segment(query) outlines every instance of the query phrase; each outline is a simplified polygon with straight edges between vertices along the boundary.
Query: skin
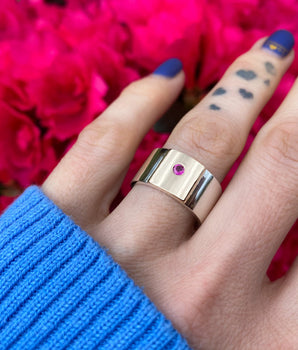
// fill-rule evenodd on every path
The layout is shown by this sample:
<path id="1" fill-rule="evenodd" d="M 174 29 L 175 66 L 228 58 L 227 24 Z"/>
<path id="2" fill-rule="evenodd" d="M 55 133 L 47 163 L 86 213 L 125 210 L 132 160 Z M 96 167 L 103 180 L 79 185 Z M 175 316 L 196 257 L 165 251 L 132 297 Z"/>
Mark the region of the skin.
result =
<path id="1" fill-rule="evenodd" d="M 294 263 L 286 277 L 271 283 L 265 273 L 276 251 L 298 216 L 298 101 L 298 82 L 296 82 L 280 107 L 259 133 L 240 167 L 226 190 L 202 225 L 197 229 L 192 214 L 177 202 L 160 191 L 138 183 L 112 213 L 109 208 L 120 187 L 126 171 L 140 142 L 146 133 L 177 98 L 184 84 L 185 74 L 181 72 L 171 80 L 154 74 L 130 84 L 104 113 L 83 130 L 75 144 L 44 183 L 42 189 L 55 203 L 102 246 L 107 247 L 111 255 L 128 273 L 187 340 L 193 349 L 298 349 L 298 265 Z M 234 62 L 214 89 L 178 123 L 164 146 L 181 151 L 201 161 L 221 182 L 243 148 L 250 129 L 261 110 L 271 97 L 281 78 L 294 59 L 294 51 L 284 59 L 261 48 L 264 38 Z M 244 99 L 238 89 L 249 91 L 254 97 Z M 245 76 L 244 71 L 254 72 Z M 270 78 L 270 84 L 263 83 Z M 215 104 L 219 109 L 209 107 Z"/>

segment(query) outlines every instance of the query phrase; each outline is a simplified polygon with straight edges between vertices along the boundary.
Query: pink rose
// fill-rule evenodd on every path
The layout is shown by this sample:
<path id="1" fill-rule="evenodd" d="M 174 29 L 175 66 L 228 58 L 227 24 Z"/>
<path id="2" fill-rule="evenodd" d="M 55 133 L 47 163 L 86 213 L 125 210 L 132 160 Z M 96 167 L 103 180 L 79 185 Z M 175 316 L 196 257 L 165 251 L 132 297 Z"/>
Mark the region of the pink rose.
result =
<path id="1" fill-rule="evenodd" d="M 35 27 L 33 32 L 28 34 L 21 40 L 16 40 L 0 41 L 0 98 L 10 105 L 18 110 L 25 111 L 31 111 L 34 107 L 34 98 L 28 89 L 28 82 L 42 78 L 44 72 L 51 64 L 60 51 L 65 52 L 67 48 L 65 44 L 50 31 L 42 30 L 37 30 Z"/>
<path id="2" fill-rule="evenodd" d="M 91 70 L 89 68 L 78 55 L 72 54 L 67 54 L 56 57 L 48 68 L 38 78 L 28 82 L 28 89 L 36 107 L 36 117 L 43 128 L 47 129 L 51 136 L 55 136 L 58 140 L 65 140 L 76 135 L 106 107 L 106 105 L 103 99 L 107 89 L 106 85 L 102 79 Z"/>
<path id="3" fill-rule="evenodd" d="M 186 74 L 186 87 L 193 87 L 195 74 L 199 57 L 200 51 L 201 26 L 204 14 L 204 7 L 203 3 L 194 0 L 184 1 L 155 0 L 150 2 L 143 0 L 136 2 L 132 0 L 121 2 L 116 0 L 102 2 L 108 7 L 112 8 L 117 17 L 117 21 L 127 28 L 130 38 L 130 45 L 124 53 L 128 60 L 132 62 L 146 73 L 152 71 L 161 63 L 168 58 L 172 57 L 176 57 L 182 60 Z"/>
<path id="4" fill-rule="evenodd" d="M 90 45 L 90 43 L 86 42 L 84 48 L 82 45 L 81 50 L 82 50 L 81 54 L 85 57 L 85 61 L 92 65 L 97 72 L 104 80 L 108 87 L 107 93 L 105 97 L 105 100 L 108 104 L 112 102 L 129 83 L 140 78 L 140 74 L 134 69 L 127 66 L 125 59 L 122 55 L 104 43 L 98 43 L 95 45 L 93 45 L 93 49 L 88 48 Z"/>
<path id="5" fill-rule="evenodd" d="M 0 41 L 5 41 L 15 39 L 20 39 L 24 37 L 24 33 L 29 29 L 29 23 L 27 19 L 26 14 L 24 10 L 24 4 L 16 1 L 6 0 L 1 0 L 0 7 L 0 22 L 1 26 L 0 35 Z"/>
<path id="6" fill-rule="evenodd" d="M 4 101 L 10 106 L 17 110 L 22 111 L 27 111 L 33 109 L 33 104 L 27 91 L 26 82 L 13 78 L 12 74 L 8 74 L 11 72 L 0 72 L 0 100 Z"/>
<path id="7" fill-rule="evenodd" d="M 0 166 L 1 172 L 7 172 L 11 179 L 15 180 L 20 186 L 25 187 L 34 182 L 38 177 L 43 169 L 51 169 L 56 161 L 53 153 L 46 144 L 46 140 L 41 140 L 41 132 L 28 116 L 16 111 L 5 103 L 0 100 L 0 108 L 1 112 L 0 119 L 0 149 L 2 150 L 0 154 Z"/>
<path id="8" fill-rule="evenodd" d="M 65 9 L 64 7 L 58 6 L 54 4 L 47 4 L 45 0 L 17 0 L 19 5 L 20 3 L 23 7 L 23 11 L 26 15 L 27 19 L 31 22 L 31 30 L 33 33 L 32 27 L 38 27 L 44 25 L 49 25 L 56 29 L 64 15 Z"/>
<path id="9" fill-rule="evenodd" d="M 109 88 L 104 100 L 108 103 L 112 102 L 129 83 L 141 77 L 134 67 L 129 65 L 124 54 L 129 48 L 130 41 L 129 35 L 126 27 L 121 24 L 109 8 L 103 4 L 102 6 L 94 6 L 88 16 L 84 11 L 70 10 L 65 12 L 65 16 L 57 31 L 60 38 L 76 51 L 76 53 L 82 57 L 86 66 L 92 67 L 97 74 L 103 78 Z"/>

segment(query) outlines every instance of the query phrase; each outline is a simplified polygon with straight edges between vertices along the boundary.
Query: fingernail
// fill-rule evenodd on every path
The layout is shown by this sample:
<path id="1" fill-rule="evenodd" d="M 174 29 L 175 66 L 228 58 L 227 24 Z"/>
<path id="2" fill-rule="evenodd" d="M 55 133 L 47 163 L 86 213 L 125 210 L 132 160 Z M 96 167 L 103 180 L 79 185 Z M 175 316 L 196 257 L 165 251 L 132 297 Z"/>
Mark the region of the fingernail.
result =
<path id="1" fill-rule="evenodd" d="M 175 77 L 182 69 L 183 67 L 182 63 L 179 59 L 175 58 L 171 58 L 160 65 L 153 73 L 154 74 L 161 75 L 166 77 L 171 78 Z"/>
<path id="2" fill-rule="evenodd" d="M 293 47 L 295 42 L 292 33 L 286 30 L 279 30 L 275 32 L 274 32 L 265 42 L 262 47 L 269 50 L 274 53 L 281 57 L 285 57 L 289 54 Z"/>

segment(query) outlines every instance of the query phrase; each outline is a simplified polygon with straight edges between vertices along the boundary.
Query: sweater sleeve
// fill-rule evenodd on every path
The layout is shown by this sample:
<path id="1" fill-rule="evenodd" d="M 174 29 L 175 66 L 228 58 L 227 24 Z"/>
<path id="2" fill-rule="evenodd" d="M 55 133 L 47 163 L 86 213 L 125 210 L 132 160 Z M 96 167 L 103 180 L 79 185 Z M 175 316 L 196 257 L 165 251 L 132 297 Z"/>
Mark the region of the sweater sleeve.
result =
<path id="1" fill-rule="evenodd" d="M 185 341 L 142 291 L 97 243 L 47 198 L 37 186 L 31 186 L 12 204 L 0 218 L 0 349 L 115 349 L 168 349 L 190 349 Z"/>

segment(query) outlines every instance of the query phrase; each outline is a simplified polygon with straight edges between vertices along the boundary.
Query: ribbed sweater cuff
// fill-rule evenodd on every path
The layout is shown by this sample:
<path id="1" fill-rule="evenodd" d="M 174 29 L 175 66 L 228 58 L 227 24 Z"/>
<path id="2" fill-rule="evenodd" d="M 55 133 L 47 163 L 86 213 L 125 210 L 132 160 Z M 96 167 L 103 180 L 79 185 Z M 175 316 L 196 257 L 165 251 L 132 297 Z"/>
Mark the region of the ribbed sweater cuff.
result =
<path id="1" fill-rule="evenodd" d="M 95 349 L 190 349 L 185 341 L 145 295 L 101 247 L 45 196 L 37 186 L 31 186 L 10 206 L 0 219 L 0 349 Z"/>

